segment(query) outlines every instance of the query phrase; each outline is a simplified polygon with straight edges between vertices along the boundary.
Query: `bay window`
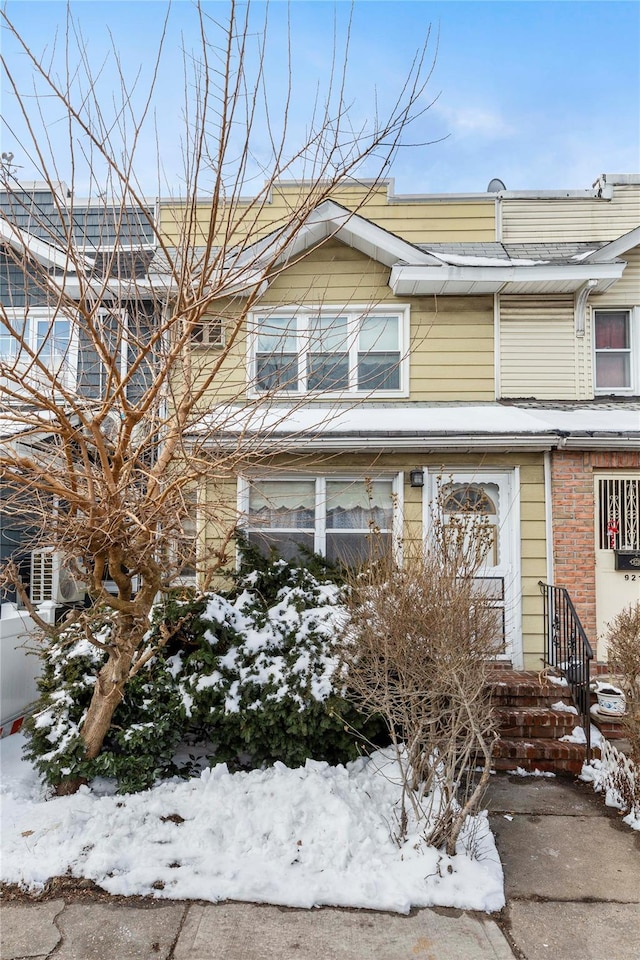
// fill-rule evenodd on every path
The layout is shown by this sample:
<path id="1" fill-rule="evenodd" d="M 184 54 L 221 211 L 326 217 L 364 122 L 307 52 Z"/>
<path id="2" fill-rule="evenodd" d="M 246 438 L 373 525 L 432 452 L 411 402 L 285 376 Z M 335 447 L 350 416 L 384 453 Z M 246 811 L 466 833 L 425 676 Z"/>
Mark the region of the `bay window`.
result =
<path id="1" fill-rule="evenodd" d="M 242 510 L 245 517 L 244 530 L 248 540 L 267 556 L 274 550 L 287 561 L 304 558 L 305 553 L 319 553 L 333 562 L 355 567 L 375 554 L 391 549 L 393 534 L 397 478 L 389 477 L 366 480 L 362 478 L 325 476 L 309 478 L 305 477 L 243 480 L 241 488 Z"/>
<path id="2" fill-rule="evenodd" d="M 398 395 L 406 391 L 408 375 L 405 357 L 408 332 L 408 308 L 392 309 L 355 307 L 341 308 L 305 308 L 254 313 L 250 381 L 254 392 L 279 391 L 289 395 L 308 392 L 353 393 L 361 395 L 371 392 Z"/>

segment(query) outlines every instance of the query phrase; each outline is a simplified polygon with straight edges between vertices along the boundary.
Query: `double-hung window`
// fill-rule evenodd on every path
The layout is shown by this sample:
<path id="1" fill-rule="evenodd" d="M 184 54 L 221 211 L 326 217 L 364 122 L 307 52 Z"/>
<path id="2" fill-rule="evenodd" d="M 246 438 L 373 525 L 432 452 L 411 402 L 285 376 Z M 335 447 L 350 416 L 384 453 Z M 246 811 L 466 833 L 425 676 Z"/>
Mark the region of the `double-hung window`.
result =
<path id="1" fill-rule="evenodd" d="M 408 387 L 406 348 L 408 334 L 408 308 L 356 307 L 345 308 L 327 307 L 256 312 L 253 316 L 253 331 L 250 381 L 252 390 L 257 394 L 274 391 L 286 394 L 319 393 L 403 395 Z"/>
<path id="2" fill-rule="evenodd" d="M 632 393 L 638 390 L 638 358 L 635 354 L 638 350 L 638 307 L 634 310 L 594 310 L 594 373 L 595 393 Z"/>
<path id="3" fill-rule="evenodd" d="M 285 559 L 304 559 L 305 553 L 319 553 L 331 561 L 356 567 L 374 555 L 391 548 L 396 518 L 398 478 L 393 476 L 370 479 L 349 477 L 321 476 L 242 480 L 240 491 L 245 533 L 249 541 L 267 556 L 273 551 Z"/>
<path id="4" fill-rule="evenodd" d="M 11 364 L 15 370 L 24 371 L 37 383 L 43 378 L 37 364 L 44 366 L 61 386 L 68 388 L 75 384 L 77 357 L 77 349 L 72 332 L 72 323 L 69 317 L 62 315 L 52 317 L 47 308 L 34 308 L 27 313 L 15 311 L 7 314 L 7 324 L 0 324 L 0 358 L 4 364 Z M 14 336 L 9 327 L 16 332 L 18 336 Z"/>

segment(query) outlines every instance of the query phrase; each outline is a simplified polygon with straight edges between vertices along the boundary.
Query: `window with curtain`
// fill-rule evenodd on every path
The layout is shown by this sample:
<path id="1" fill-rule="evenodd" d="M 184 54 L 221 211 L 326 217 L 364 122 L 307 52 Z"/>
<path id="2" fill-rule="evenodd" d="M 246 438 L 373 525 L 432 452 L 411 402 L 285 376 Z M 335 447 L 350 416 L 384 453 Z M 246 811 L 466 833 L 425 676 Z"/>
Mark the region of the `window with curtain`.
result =
<path id="1" fill-rule="evenodd" d="M 286 560 L 303 559 L 305 552 L 317 552 L 331 561 L 355 567 L 373 555 L 391 548 L 393 521 L 394 483 L 392 478 L 369 480 L 349 478 L 317 477 L 294 479 L 257 479 L 249 482 L 246 524 L 245 530 L 248 538 L 267 556 L 274 550 Z"/>
<path id="2" fill-rule="evenodd" d="M 328 392 L 364 394 L 368 392 L 399 393 L 405 389 L 407 376 L 403 361 L 406 311 L 353 308 L 342 309 L 330 308 L 316 309 L 300 308 L 294 311 L 255 314 L 253 318 L 254 335 L 250 381 L 256 392 L 277 391 L 285 393 Z"/>
<path id="3" fill-rule="evenodd" d="M 596 310 L 594 314 L 595 385 L 595 390 L 604 391 L 629 390 L 632 386 L 631 315 L 629 310 L 609 311 Z"/>

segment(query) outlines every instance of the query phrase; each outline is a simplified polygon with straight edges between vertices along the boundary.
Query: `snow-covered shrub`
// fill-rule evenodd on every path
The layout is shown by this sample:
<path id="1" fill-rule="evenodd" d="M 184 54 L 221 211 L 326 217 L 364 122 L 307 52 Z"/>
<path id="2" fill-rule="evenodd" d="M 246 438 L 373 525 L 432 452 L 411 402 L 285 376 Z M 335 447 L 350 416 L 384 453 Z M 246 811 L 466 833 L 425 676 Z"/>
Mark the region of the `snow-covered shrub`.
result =
<path id="1" fill-rule="evenodd" d="M 125 698 L 117 707 L 103 749 L 95 760 L 86 761 L 80 730 L 105 653 L 74 626 L 62 627 L 55 641 L 45 645 L 40 707 L 28 724 L 28 752 L 48 783 L 58 787 L 62 782 L 104 776 L 116 779 L 121 793 L 147 788 L 161 776 L 183 773 L 173 761 L 179 743 L 202 741 L 211 742 L 214 760 L 256 766 L 281 761 L 292 767 L 310 758 L 337 763 L 351 759 L 359 753 L 354 728 L 374 740 L 378 727 L 366 721 L 336 690 L 334 678 L 336 667 L 335 639 L 344 617 L 341 588 L 329 580 L 319 580 L 307 570 L 275 560 L 237 577 L 232 591 L 186 600 L 172 598 L 156 608 L 144 649 L 158 648 L 153 658 L 127 684 Z M 110 624 L 106 614 L 95 635 L 99 643 L 108 643 Z"/>
<path id="2" fill-rule="evenodd" d="M 168 659 L 169 667 L 176 679 L 193 736 L 214 741 L 216 759 L 236 763 L 239 757 L 254 767 L 279 761 L 291 766 L 302 764 L 308 758 L 340 763 L 356 756 L 359 748 L 354 729 L 373 739 L 380 727 L 367 722 L 335 687 L 337 662 L 335 642 L 345 616 L 341 587 L 328 580 L 319 581 L 308 570 L 277 560 L 239 576 L 231 596 L 216 594 L 184 603 L 172 601 L 169 620 L 184 619 L 177 650 Z"/>
<path id="3" fill-rule="evenodd" d="M 37 710 L 25 725 L 28 738 L 25 753 L 33 760 L 46 782 L 59 788 L 67 781 L 88 780 L 101 776 L 116 779 L 121 793 L 148 788 L 159 777 L 178 772 L 172 759 L 181 737 L 184 712 L 174 681 L 162 657 L 153 658 L 127 685 L 124 699 L 118 706 L 103 749 L 94 760 L 86 760 L 80 728 L 91 699 L 98 671 L 106 660 L 104 651 L 89 641 L 78 624 L 61 627 L 56 638 L 45 645 L 42 654 L 45 669 L 39 682 L 40 698 Z M 111 627 L 109 613 L 105 612 L 101 622 L 97 620 L 95 639 L 102 644 L 108 643 Z"/>

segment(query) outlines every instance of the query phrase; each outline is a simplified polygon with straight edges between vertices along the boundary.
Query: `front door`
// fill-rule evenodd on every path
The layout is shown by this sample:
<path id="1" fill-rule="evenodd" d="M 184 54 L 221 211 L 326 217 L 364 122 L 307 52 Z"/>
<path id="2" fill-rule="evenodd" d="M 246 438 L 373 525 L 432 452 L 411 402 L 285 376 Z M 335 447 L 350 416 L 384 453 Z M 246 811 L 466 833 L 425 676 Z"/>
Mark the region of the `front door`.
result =
<path id="1" fill-rule="evenodd" d="M 490 472 L 477 469 L 447 471 L 441 468 L 437 472 L 429 471 L 428 504 L 425 497 L 425 526 L 428 531 L 433 521 L 433 510 L 439 508 L 442 512 L 442 520 L 445 526 L 455 516 L 458 522 L 463 517 L 465 522 L 475 516 L 481 518 L 484 542 L 482 563 L 478 573 L 483 589 L 495 611 L 496 637 L 500 650 L 497 659 L 511 661 L 515 667 L 522 667 L 522 639 L 520 625 L 520 610 L 518 530 L 516 477 L 514 471 Z"/>
<path id="2" fill-rule="evenodd" d="M 640 601 L 640 567 L 636 567 L 637 558 L 640 554 L 640 475 L 630 473 L 625 475 L 597 476 L 595 494 L 597 508 L 596 555 L 596 612 L 598 643 L 598 658 L 604 661 L 607 657 L 606 636 L 609 623 L 627 606 Z"/>

